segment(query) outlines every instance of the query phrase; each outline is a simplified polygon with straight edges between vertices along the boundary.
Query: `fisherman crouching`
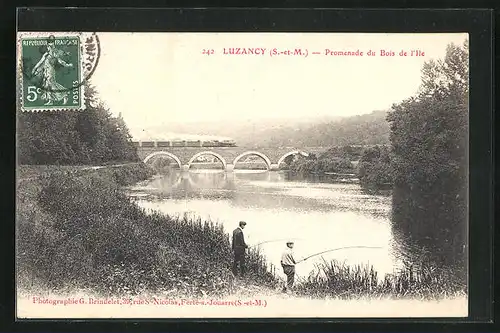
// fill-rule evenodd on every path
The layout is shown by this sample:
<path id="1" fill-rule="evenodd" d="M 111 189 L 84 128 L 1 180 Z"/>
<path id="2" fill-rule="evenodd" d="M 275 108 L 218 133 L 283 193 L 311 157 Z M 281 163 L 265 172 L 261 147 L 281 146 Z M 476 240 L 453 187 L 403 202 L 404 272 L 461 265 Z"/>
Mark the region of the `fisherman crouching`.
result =
<path id="1" fill-rule="evenodd" d="M 286 244 L 286 248 L 283 253 L 281 257 L 281 263 L 284 273 L 287 277 L 287 282 L 283 289 L 283 292 L 291 291 L 294 283 L 295 275 L 295 265 L 302 260 L 297 261 L 295 260 L 293 251 L 294 243 L 295 242 L 289 241 Z"/>

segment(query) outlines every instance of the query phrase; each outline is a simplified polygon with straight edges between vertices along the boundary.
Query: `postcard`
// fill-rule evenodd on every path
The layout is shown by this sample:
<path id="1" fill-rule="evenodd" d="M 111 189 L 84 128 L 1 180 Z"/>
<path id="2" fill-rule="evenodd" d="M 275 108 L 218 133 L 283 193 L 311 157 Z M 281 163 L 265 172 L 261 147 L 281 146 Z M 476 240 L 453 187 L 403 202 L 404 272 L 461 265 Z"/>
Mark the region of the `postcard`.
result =
<path id="1" fill-rule="evenodd" d="M 16 309 L 18 318 L 356 318 L 466 317 L 468 313 L 468 136 L 469 94 L 468 33 L 399 34 L 395 33 L 233 33 L 47 32 L 17 32 L 17 104 Z"/>

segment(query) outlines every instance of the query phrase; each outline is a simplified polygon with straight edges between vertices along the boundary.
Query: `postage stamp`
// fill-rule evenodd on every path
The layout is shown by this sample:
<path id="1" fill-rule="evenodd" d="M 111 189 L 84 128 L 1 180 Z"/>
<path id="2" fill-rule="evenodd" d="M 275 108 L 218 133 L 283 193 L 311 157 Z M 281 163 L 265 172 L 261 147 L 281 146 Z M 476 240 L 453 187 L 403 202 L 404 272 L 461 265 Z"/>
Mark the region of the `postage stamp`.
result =
<path id="1" fill-rule="evenodd" d="M 60 109 L 85 109 L 85 96 L 84 89 L 85 83 L 93 73 L 99 57 L 99 50 L 98 40 L 95 34 L 39 33 L 23 33 L 19 35 L 18 48 L 18 64 L 19 102 L 22 110 L 38 111 Z"/>

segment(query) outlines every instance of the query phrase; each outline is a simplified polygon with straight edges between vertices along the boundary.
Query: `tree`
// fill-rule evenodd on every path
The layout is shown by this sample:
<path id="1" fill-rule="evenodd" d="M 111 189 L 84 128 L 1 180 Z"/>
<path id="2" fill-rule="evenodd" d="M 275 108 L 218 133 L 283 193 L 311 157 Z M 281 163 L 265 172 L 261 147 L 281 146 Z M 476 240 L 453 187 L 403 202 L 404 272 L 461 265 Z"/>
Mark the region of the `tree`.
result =
<path id="1" fill-rule="evenodd" d="M 43 112 L 20 112 L 18 115 L 18 150 L 19 162 L 22 164 L 71 164 L 74 160 L 78 159 L 79 150 L 79 133 L 73 129 L 76 122 L 76 115 L 74 112 L 48 111 Z"/>
<path id="2" fill-rule="evenodd" d="M 34 112 L 22 112 L 18 107 L 18 158 L 20 164 L 98 164 L 115 161 L 134 161 L 138 159 L 136 149 L 133 145 L 126 125 L 121 116 L 115 118 L 99 99 L 95 88 L 88 84 L 85 88 L 86 94 L 86 109 L 82 111 L 67 110 Z"/>
<path id="3" fill-rule="evenodd" d="M 120 112 L 117 118 L 111 118 L 108 123 L 107 140 L 107 145 L 111 148 L 110 154 L 111 154 L 110 158 L 113 158 L 117 160 L 138 160 L 137 152 L 135 147 L 132 142 L 132 137 Z"/>
<path id="4" fill-rule="evenodd" d="M 439 257 L 444 261 L 455 263 L 463 259 L 465 255 L 467 213 L 467 189 L 468 105 L 468 41 L 460 46 L 453 44 L 448 45 L 444 59 L 425 63 L 422 69 L 422 83 L 417 95 L 393 106 L 387 118 L 390 124 L 390 138 L 392 150 L 395 191 L 393 196 L 394 218 L 394 226 L 405 232 L 420 244 L 436 248 Z"/>
<path id="5" fill-rule="evenodd" d="M 305 157 L 300 155 L 298 155 L 291 161 L 290 165 L 290 169 L 293 173 L 300 174 L 304 175 L 313 173 L 316 174 L 321 174 L 326 172 L 343 173 L 350 172 L 354 169 L 349 159 L 343 157 L 339 157 L 331 155 L 331 151 L 323 154 L 318 158 L 315 154 L 312 153 Z"/>
<path id="6" fill-rule="evenodd" d="M 387 185 L 392 185 L 393 181 L 393 173 L 390 152 L 390 148 L 383 146 L 377 146 L 365 149 L 360 159 L 358 167 L 358 177 L 359 177 L 361 186 L 370 190 L 378 190 L 387 187 Z"/>

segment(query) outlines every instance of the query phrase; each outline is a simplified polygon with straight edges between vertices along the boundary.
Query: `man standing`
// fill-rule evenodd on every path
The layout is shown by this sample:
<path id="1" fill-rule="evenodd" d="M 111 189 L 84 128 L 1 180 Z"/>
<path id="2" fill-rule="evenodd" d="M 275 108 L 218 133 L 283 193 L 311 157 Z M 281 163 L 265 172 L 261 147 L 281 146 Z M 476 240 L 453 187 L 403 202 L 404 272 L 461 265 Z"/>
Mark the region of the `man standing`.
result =
<path id="1" fill-rule="evenodd" d="M 245 272 L 245 251 L 248 246 L 245 242 L 244 237 L 243 230 L 246 225 L 246 221 L 239 221 L 239 227 L 234 230 L 232 240 L 232 249 L 234 253 L 233 273 L 236 277 L 238 274 L 238 265 L 240 269 L 240 275 L 243 276 Z"/>
<path id="2" fill-rule="evenodd" d="M 281 264 L 284 272 L 287 277 L 287 282 L 283 289 L 283 293 L 284 292 L 290 291 L 293 286 L 294 282 L 295 270 L 295 265 L 303 260 L 295 261 L 293 250 L 294 242 L 288 241 L 286 244 L 287 247 L 283 253 L 281 257 Z"/>

